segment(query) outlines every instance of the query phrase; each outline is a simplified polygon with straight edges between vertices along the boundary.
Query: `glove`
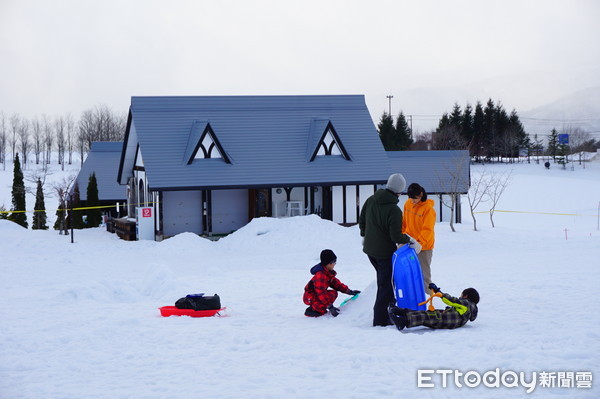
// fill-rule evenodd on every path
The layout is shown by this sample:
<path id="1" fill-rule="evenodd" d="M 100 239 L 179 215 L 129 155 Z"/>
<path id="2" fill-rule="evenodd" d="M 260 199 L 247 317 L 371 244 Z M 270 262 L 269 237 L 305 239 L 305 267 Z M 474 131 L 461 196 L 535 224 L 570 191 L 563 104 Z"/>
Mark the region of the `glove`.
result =
<path id="1" fill-rule="evenodd" d="M 435 293 L 437 293 L 441 291 L 441 290 L 436 284 L 432 283 L 430 283 L 428 287 L 430 289 Z"/>
<path id="2" fill-rule="evenodd" d="M 412 237 L 408 235 L 407 235 L 410 239 L 409 243 L 409 247 L 414 249 L 417 254 L 418 254 L 421 252 L 422 246 L 419 242 Z"/>
<path id="3" fill-rule="evenodd" d="M 340 309 L 335 307 L 332 305 L 331 304 L 328 308 L 328 309 L 330 313 L 333 317 L 337 317 L 339 315 L 340 311 Z"/>
<path id="4" fill-rule="evenodd" d="M 349 290 L 345 293 L 352 296 L 359 294 L 362 291 L 356 290 Z"/>

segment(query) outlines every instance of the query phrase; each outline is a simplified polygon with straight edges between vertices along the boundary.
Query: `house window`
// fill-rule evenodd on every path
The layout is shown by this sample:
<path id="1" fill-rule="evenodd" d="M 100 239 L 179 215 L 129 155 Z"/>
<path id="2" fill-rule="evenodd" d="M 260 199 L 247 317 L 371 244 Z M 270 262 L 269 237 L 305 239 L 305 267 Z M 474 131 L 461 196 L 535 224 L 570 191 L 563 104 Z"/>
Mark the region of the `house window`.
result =
<path id="1" fill-rule="evenodd" d="M 338 155 L 343 155 L 336 140 L 332 133 L 331 129 L 328 129 L 325 135 L 322 140 L 317 153 L 317 156 Z"/>
<path id="2" fill-rule="evenodd" d="M 318 143 L 310 159 L 312 162 L 316 157 L 335 156 L 341 156 L 346 160 L 350 160 L 350 156 L 344 147 L 336 131 L 331 122 L 329 122 L 324 130 Z"/>
<path id="3" fill-rule="evenodd" d="M 194 159 L 203 159 L 218 158 L 222 158 L 221 154 L 215 143 L 215 142 L 209 130 L 206 130 L 200 142 L 200 145 Z"/>

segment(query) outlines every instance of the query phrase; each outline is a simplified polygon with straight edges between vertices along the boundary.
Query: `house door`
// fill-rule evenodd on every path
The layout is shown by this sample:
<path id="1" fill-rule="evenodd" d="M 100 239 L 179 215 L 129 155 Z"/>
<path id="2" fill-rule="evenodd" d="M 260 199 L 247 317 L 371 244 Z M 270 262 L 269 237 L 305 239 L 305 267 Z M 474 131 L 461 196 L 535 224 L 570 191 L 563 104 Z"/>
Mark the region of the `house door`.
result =
<path id="1" fill-rule="evenodd" d="M 272 208 L 271 204 L 272 202 L 271 193 L 271 189 L 249 189 L 249 219 L 257 217 L 268 217 L 272 216 Z"/>
<path id="2" fill-rule="evenodd" d="M 321 218 L 328 220 L 333 220 L 332 195 L 332 191 L 330 186 L 323 186 L 322 195 L 322 209 Z"/>

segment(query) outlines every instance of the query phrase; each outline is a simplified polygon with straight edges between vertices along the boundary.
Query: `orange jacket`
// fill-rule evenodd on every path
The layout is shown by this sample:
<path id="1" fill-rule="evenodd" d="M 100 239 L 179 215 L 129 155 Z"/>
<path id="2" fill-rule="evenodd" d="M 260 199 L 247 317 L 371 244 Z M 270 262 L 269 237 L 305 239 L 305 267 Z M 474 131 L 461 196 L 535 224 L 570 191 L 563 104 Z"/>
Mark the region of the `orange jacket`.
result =
<path id="1" fill-rule="evenodd" d="M 435 235 L 434 231 L 434 227 L 436 219 L 436 213 L 434 209 L 434 201 L 429 199 L 424 202 L 419 202 L 415 206 L 409 198 L 404 205 L 404 210 L 402 226 L 402 233 L 410 235 L 418 241 L 422 246 L 422 250 L 430 250 L 434 248 Z"/>

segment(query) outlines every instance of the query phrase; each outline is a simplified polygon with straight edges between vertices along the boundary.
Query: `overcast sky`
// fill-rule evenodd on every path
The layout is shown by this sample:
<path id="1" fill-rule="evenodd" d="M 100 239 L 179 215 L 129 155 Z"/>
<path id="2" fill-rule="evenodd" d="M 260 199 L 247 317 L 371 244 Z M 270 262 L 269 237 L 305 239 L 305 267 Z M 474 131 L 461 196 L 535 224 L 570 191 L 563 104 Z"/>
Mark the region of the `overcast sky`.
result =
<path id="1" fill-rule="evenodd" d="M 389 106 L 386 96 L 392 94 L 392 113 L 412 114 L 417 125 L 452 108 L 453 103 L 484 102 L 490 97 L 520 112 L 549 103 L 579 90 L 600 85 L 600 0 L 500 0 L 489 1 L 367 0 L 357 1 L 215 0 L 165 1 L 143 0 L 0 0 L 0 110 L 6 115 L 17 113 L 24 116 L 73 114 L 77 118 L 82 111 L 104 103 L 116 111 L 126 113 L 132 95 L 364 94 L 370 111 L 376 121 Z"/>

